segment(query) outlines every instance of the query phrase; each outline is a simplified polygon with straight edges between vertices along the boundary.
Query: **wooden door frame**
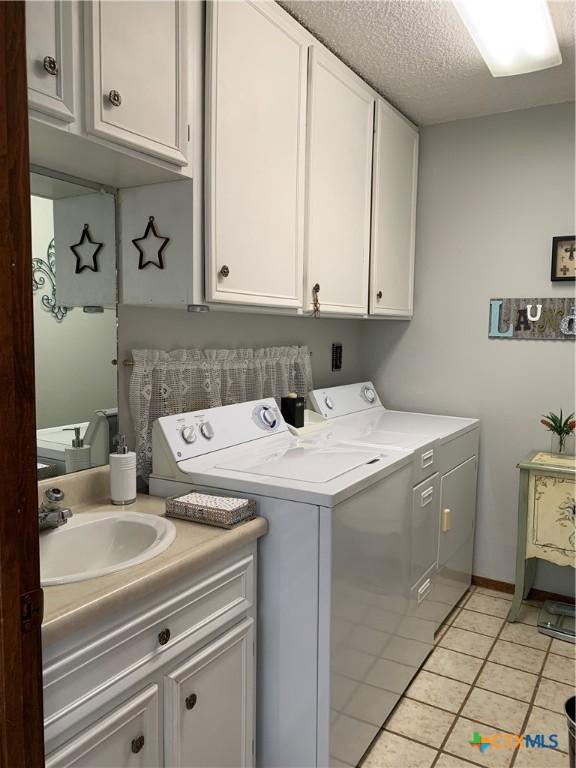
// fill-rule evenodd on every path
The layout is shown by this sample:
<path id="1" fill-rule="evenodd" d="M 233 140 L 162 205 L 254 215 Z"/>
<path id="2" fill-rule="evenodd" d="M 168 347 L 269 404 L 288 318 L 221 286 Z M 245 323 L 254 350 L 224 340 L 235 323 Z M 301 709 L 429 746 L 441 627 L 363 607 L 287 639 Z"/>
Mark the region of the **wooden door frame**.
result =
<path id="1" fill-rule="evenodd" d="M 0 481 L 2 490 L 0 508 L 0 768 L 41 768 L 44 764 L 43 733 L 41 633 L 42 605 L 39 570 L 38 506 L 36 469 L 35 385 L 34 370 L 34 325 L 33 321 L 26 61 L 25 3 L 0 0 Z"/>

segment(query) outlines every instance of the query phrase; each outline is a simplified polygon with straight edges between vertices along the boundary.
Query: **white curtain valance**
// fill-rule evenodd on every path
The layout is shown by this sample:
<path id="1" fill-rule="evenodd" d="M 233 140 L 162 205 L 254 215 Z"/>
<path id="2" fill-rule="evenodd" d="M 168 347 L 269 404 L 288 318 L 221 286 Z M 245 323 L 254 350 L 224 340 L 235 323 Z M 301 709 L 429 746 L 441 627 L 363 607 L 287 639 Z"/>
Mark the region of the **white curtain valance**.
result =
<path id="1" fill-rule="evenodd" d="M 153 423 L 158 417 L 268 397 L 279 399 L 290 392 L 305 396 L 313 388 L 310 353 L 307 347 L 287 346 L 255 349 L 190 349 L 167 352 L 159 350 L 132 350 L 134 364 L 129 384 L 129 404 L 135 432 L 138 474 L 147 479 L 152 469 L 152 453 L 151 436 Z"/>

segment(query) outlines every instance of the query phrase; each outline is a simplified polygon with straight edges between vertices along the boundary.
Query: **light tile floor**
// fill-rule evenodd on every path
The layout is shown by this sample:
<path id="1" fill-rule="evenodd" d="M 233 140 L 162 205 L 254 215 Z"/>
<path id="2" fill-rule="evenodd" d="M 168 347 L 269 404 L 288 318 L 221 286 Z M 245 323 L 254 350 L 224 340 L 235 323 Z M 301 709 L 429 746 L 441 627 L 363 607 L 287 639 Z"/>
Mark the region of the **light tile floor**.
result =
<path id="1" fill-rule="evenodd" d="M 518 623 L 508 624 L 505 620 L 512 597 L 507 594 L 473 586 L 436 634 L 436 647 L 398 704 L 360 768 L 473 768 L 478 765 L 493 768 L 566 768 L 569 764 L 566 723 L 563 708 L 564 702 L 574 691 L 576 683 L 576 651 L 574 645 L 549 638 L 539 633 L 536 626 L 539 607 L 537 603 L 524 603 Z M 513 750 L 488 748 L 482 753 L 468 743 L 474 731 L 487 735 L 499 732 L 514 734 L 555 733 L 559 734 L 559 749 L 523 749 Z"/>

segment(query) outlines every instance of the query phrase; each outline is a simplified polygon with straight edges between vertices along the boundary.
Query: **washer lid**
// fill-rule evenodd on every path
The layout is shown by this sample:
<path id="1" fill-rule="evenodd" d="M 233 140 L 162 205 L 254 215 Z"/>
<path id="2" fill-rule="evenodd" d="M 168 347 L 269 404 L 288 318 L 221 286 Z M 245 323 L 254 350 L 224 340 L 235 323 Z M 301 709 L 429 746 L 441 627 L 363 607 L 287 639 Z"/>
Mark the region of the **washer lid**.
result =
<path id="1" fill-rule="evenodd" d="M 374 450 L 345 447 L 321 448 L 303 445 L 262 452 L 229 460 L 215 466 L 220 469 L 318 484 L 328 482 L 361 466 L 372 463 L 376 463 L 385 458 L 381 452 Z"/>

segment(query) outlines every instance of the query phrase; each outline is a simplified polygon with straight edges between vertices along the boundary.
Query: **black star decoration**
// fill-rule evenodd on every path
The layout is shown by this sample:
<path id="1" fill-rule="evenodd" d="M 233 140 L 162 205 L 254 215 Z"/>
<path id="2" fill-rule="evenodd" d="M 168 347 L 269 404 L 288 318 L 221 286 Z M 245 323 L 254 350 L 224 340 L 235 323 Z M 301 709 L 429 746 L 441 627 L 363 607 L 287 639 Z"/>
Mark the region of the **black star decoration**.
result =
<path id="1" fill-rule="evenodd" d="M 89 224 L 84 224 L 82 234 L 79 242 L 69 247 L 74 254 L 76 259 L 75 273 L 78 274 L 87 269 L 94 272 L 99 272 L 97 257 L 104 244 L 92 240 L 89 230 Z M 85 242 L 94 247 L 89 257 L 92 259 L 92 264 L 84 263 L 83 251 L 85 248 Z"/>
<path id="2" fill-rule="evenodd" d="M 150 216 L 143 236 L 132 240 L 139 253 L 139 258 L 138 269 L 141 270 L 150 265 L 152 265 L 160 269 L 164 269 L 163 252 L 170 239 L 169 237 L 164 237 L 158 234 L 154 225 L 154 217 Z M 139 243 L 154 239 L 162 242 L 158 248 L 155 259 L 148 259 L 144 249 Z"/>

